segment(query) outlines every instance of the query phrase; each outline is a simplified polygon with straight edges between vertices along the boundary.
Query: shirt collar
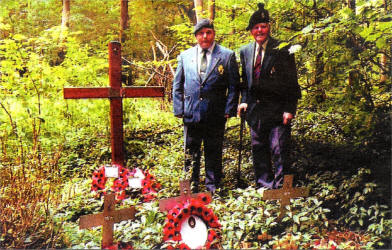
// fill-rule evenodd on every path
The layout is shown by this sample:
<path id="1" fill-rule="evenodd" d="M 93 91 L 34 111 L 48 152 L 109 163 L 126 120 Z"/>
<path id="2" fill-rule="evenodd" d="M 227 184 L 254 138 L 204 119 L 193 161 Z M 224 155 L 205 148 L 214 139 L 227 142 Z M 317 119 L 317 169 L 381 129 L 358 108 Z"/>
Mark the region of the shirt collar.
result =
<path id="1" fill-rule="evenodd" d="M 216 44 L 215 41 L 214 41 L 212 45 L 206 50 L 208 50 L 207 54 L 212 54 L 214 48 Z M 203 49 L 201 48 L 199 44 L 197 45 L 198 51 L 199 52 L 197 53 L 202 54 Z"/>
<path id="2" fill-rule="evenodd" d="M 263 51 L 265 51 L 269 40 L 268 38 L 262 45 Z M 256 45 L 256 51 L 258 51 L 260 46 L 257 42 Z"/>

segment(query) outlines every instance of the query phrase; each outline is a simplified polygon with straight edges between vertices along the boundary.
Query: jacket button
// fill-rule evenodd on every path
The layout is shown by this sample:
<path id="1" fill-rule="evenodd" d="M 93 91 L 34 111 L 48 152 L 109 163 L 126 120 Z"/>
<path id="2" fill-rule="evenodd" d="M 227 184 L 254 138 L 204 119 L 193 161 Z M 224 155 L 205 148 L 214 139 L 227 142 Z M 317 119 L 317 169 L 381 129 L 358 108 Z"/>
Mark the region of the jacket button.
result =
<path id="1" fill-rule="evenodd" d="M 203 99 L 201 96 L 200 100 L 202 101 Z"/>
<path id="2" fill-rule="evenodd" d="M 260 100 L 257 100 L 256 103 L 260 103 Z"/>

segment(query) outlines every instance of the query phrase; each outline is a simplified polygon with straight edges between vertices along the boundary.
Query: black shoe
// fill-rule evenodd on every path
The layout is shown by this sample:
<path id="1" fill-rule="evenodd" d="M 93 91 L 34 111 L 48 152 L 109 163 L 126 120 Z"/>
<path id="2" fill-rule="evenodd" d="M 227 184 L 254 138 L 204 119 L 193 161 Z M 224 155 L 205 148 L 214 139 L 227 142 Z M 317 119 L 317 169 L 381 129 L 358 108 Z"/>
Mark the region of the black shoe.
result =
<path id="1" fill-rule="evenodd" d="M 282 187 L 283 185 L 284 177 L 282 176 L 280 177 L 275 179 L 273 185 L 273 189 L 278 189 Z"/>
<path id="2" fill-rule="evenodd" d="M 192 182 L 191 185 L 191 193 L 198 193 L 199 191 L 198 183 Z"/>
<path id="3" fill-rule="evenodd" d="M 272 180 L 271 182 L 265 183 L 261 184 L 263 183 L 256 183 L 256 189 L 263 188 L 267 189 L 271 189 L 273 188 L 273 184 L 274 184 Z"/>
<path id="4" fill-rule="evenodd" d="M 193 186 L 191 189 L 192 194 L 200 192 L 199 191 L 199 190 L 198 186 Z"/>

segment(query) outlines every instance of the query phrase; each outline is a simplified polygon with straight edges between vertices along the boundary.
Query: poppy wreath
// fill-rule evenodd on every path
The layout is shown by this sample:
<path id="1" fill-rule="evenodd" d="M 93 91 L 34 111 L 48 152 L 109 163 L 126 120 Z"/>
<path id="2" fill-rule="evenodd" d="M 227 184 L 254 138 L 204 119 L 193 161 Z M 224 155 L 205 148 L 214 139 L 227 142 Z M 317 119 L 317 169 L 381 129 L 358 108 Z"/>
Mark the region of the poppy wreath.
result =
<path id="1" fill-rule="evenodd" d="M 116 194 L 116 200 L 120 201 L 126 198 L 126 193 L 125 191 L 128 186 L 128 179 L 131 175 L 131 173 L 127 168 L 121 167 L 123 166 L 116 164 L 111 165 L 118 168 L 119 176 L 119 177 L 114 180 L 111 188 Z M 108 179 L 105 174 L 105 166 L 101 166 L 98 170 L 94 171 L 92 177 L 92 183 L 91 190 L 99 192 L 99 197 L 106 193 L 106 189 L 105 191 L 106 185 L 107 179 Z"/>
<path id="2" fill-rule="evenodd" d="M 142 173 L 144 176 L 144 177 L 141 182 L 143 199 L 144 202 L 148 202 L 155 198 L 159 189 L 160 189 L 161 185 L 156 179 L 153 175 L 150 174 L 148 170 L 144 171 L 142 171 Z M 135 168 L 131 173 L 131 175 L 133 178 L 138 169 Z"/>
<path id="3" fill-rule="evenodd" d="M 114 180 L 110 189 L 116 193 L 116 200 L 121 201 L 128 197 L 126 192 L 129 186 L 128 179 L 134 177 L 136 170 L 131 171 L 117 164 L 114 164 L 113 167 L 117 167 L 119 172 L 119 177 Z M 141 182 L 142 188 L 143 201 L 147 202 L 151 200 L 156 197 L 156 194 L 160 187 L 161 186 L 156 180 L 148 171 L 144 172 L 142 171 L 144 177 Z M 94 171 L 92 178 L 92 183 L 91 190 L 94 191 L 99 192 L 99 198 L 106 193 L 106 186 L 107 178 L 105 174 L 105 166 L 101 166 L 98 170 Z"/>
<path id="4" fill-rule="evenodd" d="M 167 217 L 165 221 L 165 225 L 163 231 L 163 239 L 167 245 L 167 249 L 190 249 L 190 247 L 183 242 L 180 231 L 182 223 L 188 216 L 193 215 L 198 217 L 204 221 L 208 229 L 208 235 L 207 240 L 203 248 L 209 249 L 212 248 L 217 248 L 220 241 L 220 231 L 221 225 L 218 220 L 218 217 L 216 216 L 211 208 L 208 208 L 205 206 L 211 202 L 211 198 L 204 194 L 200 194 L 195 198 L 191 198 L 185 202 L 181 202 L 169 211 Z"/>

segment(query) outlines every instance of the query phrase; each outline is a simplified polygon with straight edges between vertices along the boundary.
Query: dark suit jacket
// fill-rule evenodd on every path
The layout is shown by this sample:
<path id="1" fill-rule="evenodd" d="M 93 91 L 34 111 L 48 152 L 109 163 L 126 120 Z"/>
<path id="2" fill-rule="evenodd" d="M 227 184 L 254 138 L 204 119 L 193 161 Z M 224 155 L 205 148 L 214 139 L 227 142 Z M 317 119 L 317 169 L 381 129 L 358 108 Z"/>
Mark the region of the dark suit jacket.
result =
<path id="1" fill-rule="evenodd" d="M 295 115 L 298 100 L 301 96 L 300 88 L 298 84 L 294 55 L 290 55 L 287 47 L 280 49 L 275 48 L 279 45 L 278 41 L 270 37 L 266 48 L 262 64 L 258 91 L 255 91 L 254 86 L 258 84 L 253 82 L 253 70 L 254 66 L 256 42 L 252 42 L 244 46 L 240 50 L 240 57 L 242 69 L 242 78 L 241 103 L 248 103 L 246 119 L 250 127 L 254 127 L 259 119 L 263 125 L 272 125 L 282 124 L 283 120 L 283 113 L 288 112 Z"/>
<path id="2" fill-rule="evenodd" d="M 239 94 L 239 86 L 240 80 L 238 66 L 236 61 L 234 52 L 226 48 L 216 44 L 211 55 L 211 61 L 207 68 L 206 77 L 202 80 L 198 72 L 197 50 L 196 46 L 186 50 L 179 55 L 178 60 L 178 65 L 173 82 L 173 102 L 174 114 L 183 116 L 184 123 L 197 123 L 201 121 L 213 122 L 223 121 L 226 114 L 230 116 L 235 116 L 238 104 Z"/>

